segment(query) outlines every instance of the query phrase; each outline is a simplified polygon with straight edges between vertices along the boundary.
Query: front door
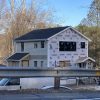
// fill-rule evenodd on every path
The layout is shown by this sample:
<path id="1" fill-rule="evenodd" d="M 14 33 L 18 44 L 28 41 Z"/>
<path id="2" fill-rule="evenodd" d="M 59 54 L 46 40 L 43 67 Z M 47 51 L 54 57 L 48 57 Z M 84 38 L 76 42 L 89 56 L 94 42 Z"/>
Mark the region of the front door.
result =
<path id="1" fill-rule="evenodd" d="M 59 66 L 61 67 L 65 67 L 69 66 L 70 62 L 71 61 L 59 61 Z"/>
<path id="2" fill-rule="evenodd" d="M 60 67 L 65 67 L 65 62 L 64 61 L 60 61 L 59 64 Z"/>
<path id="3" fill-rule="evenodd" d="M 28 67 L 29 65 L 29 61 L 27 60 L 23 60 L 22 63 L 22 67 Z"/>

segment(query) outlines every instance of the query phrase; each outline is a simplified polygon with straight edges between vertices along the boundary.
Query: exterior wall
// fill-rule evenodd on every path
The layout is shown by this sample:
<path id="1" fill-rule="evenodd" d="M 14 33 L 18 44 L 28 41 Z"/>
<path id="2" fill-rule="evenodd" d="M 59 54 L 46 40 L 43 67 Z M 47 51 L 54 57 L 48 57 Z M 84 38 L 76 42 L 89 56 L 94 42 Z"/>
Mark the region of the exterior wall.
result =
<path id="1" fill-rule="evenodd" d="M 51 38 L 48 42 L 48 67 L 52 67 L 59 66 L 59 61 L 71 60 L 70 61 L 72 66 L 73 66 L 76 60 L 80 58 L 78 57 L 88 57 L 88 41 L 76 32 L 74 30 L 70 29 L 69 29 L 65 31 L 64 31 L 61 33 Z M 59 41 L 68 41 L 72 42 L 70 41 L 76 42 L 76 51 L 59 51 Z M 82 49 L 80 43 L 81 42 L 85 42 L 85 49 Z"/>
<path id="2" fill-rule="evenodd" d="M 24 42 L 24 52 L 30 53 L 30 55 L 47 55 L 47 42 L 45 42 L 45 48 L 41 48 L 41 42 Z M 15 48 L 16 49 L 15 52 L 19 52 L 20 54 L 21 50 L 21 43 L 17 42 L 19 43 L 16 43 Z M 34 48 L 34 43 L 37 43 L 38 47 L 39 48 Z"/>
<path id="3" fill-rule="evenodd" d="M 36 67 L 34 65 L 34 61 L 37 61 L 37 66 L 38 68 L 42 68 L 41 64 L 41 60 L 42 61 L 44 62 L 43 67 L 43 68 L 46 67 L 47 67 L 47 60 L 39 59 L 32 59 L 30 60 L 29 61 L 29 66 L 32 67 Z"/>
<path id="4" fill-rule="evenodd" d="M 61 33 L 53 37 L 48 41 L 45 41 L 45 48 L 41 48 L 41 42 L 37 41 L 38 42 L 25 42 L 24 45 L 24 52 L 31 54 L 29 55 L 32 56 L 41 56 L 40 58 L 32 58 L 32 57 L 29 60 L 29 66 L 33 67 L 34 65 L 34 61 L 38 61 L 38 66 L 36 67 L 40 67 L 41 64 L 39 63 L 42 61 L 44 61 L 44 66 L 52 67 L 59 66 L 59 61 L 61 61 L 70 60 L 71 64 L 72 65 L 76 65 L 74 64 L 77 59 L 79 59 L 79 57 L 88 57 L 88 41 L 76 32 L 74 30 L 70 29 L 69 29 L 65 31 L 64 31 Z M 59 41 L 71 41 L 76 42 L 77 48 L 77 50 L 75 51 L 59 51 Z M 15 52 L 21 52 L 21 43 L 16 43 L 15 50 L 16 48 Z M 85 42 L 85 49 L 81 49 L 80 44 L 80 42 Z M 34 48 L 34 43 L 37 43 L 38 47 L 39 48 Z M 46 56 L 45 58 L 42 58 L 42 56 Z"/>
<path id="5" fill-rule="evenodd" d="M 18 52 L 20 53 L 21 51 L 21 43 L 14 43 L 14 44 L 15 49 L 14 47 L 15 51 L 14 50 L 15 53 Z"/>
<path id="6" fill-rule="evenodd" d="M 29 53 L 30 56 L 29 61 L 29 65 L 30 67 L 34 67 L 34 61 L 37 61 L 38 63 L 37 67 L 40 67 L 41 63 L 41 61 L 45 62 L 43 64 L 45 65 L 42 65 L 46 67 L 47 65 L 47 43 L 45 40 L 44 47 L 45 48 L 41 48 L 41 42 L 24 42 L 24 51 L 25 53 Z M 21 53 L 21 43 L 17 42 L 19 43 L 15 43 L 15 52 L 17 52 Z M 34 48 L 34 43 L 37 43 L 38 47 L 36 48 Z"/>
<path id="7" fill-rule="evenodd" d="M 14 66 L 12 67 L 18 67 L 19 66 L 19 62 L 18 61 L 12 62 L 13 61 L 8 61 L 8 66 L 12 66 L 10 67 Z"/>

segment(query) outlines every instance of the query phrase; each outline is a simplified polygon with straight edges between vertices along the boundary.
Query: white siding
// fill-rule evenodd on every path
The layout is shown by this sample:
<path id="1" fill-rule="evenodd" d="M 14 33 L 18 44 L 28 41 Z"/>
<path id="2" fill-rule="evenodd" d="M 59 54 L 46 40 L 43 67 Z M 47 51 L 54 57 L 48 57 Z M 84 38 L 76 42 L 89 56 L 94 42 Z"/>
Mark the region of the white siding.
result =
<path id="1" fill-rule="evenodd" d="M 70 63 L 75 63 L 76 60 L 80 57 L 88 57 L 88 40 L 87 40 L 73 30 L 68 29 L 68 30 L 65 31 L 60 34 L 57 35 L 51 38 L 48 42 L 48 67 L 54 67 L 56 66 L 54 65 L 59 66 L 59 61 L 69 60 L 72 62 Z M 76 51 L 59 51 L 59 41 L 72 41 L 76 42 Z M 85 49 L 82 49 L 80 44 L 81 42 L 85 42 Z M 49 47 L 51 46 L 52 48 Z"/>
<path id="2" fill-rule="evenodd" d="M 24 44 L 24 48 L 25 50 L 23 51 L 28 52 L 31 54 L 29 55 L 47 55 L 47 47 L 46 46 L 47 44 L 45 42 L 45 48 L 41 48 L 41 42 L 27 42 Z M 39 48 L 34 48 L 34 43 L 37 43 L 38 47 Z"/>
<path id="3" fill-rule="evenodd" d="M 24 42 L 24 52 L 26 52 L 30 54 L 31 55 L 47 55 L 47 42 L 45 42 L 45 48 L 41 48 L 41 42 Z M 21 52 L 21 43 L 16 43 L 15 48 L 17 49 L 14 51 L 18 52 Z M 37 43 L 38 47 L 39 48 L 34 48 L 34 43 Z"/>
<path id="4" fill-rule="evenodd" d="M 37 61 L 37 68 L 42 68 L 41 65 L 41 61 L 43 61 L 43 67 L 47 67 L 47 60 L 44 60 L 40 59 L 42 60 L 35 59 L 34 60 L 30 60 L 29 62 L 29 66 L 32 67 L 36 67 L 34 65 L 34 61 Z"/>
<path id="5" fill-rule="evenodd" d="M 21 51 L 21 43 L 16 43 L 15 46 L 15 52 L 18 53 L 16 52 L 20 53 Z"/>
<path id="6" fill-rule="evenodd" d="M 24 51 L 25 53 L 29 53 L 30 56 L 34 55 L 38 55 L 42 56 L 40 55 L 44 56 L 42 55 L 47 56 L 47 43 L 45 40 L 44 47 L 45 48 L 41 48 L 41 42 L 24 42 Z M 47 65 L 47 58 L 45 59 L 30 59 L 29 61 L 29 65 L 30 67 L 34 67 L 34 61 L 38 61 L 38 67 L 40 67 L 41 63 L 42 60 L 44 63 L 45 64 L 42 66 L 46 67 Z M 16 43 L 15 48 L 16 50 L 14 51 L 20 53 L 21 51 L 21 43 Z M 36 48 L 34 48 L 34 43 L 37 43 L 38 47 Z"/>

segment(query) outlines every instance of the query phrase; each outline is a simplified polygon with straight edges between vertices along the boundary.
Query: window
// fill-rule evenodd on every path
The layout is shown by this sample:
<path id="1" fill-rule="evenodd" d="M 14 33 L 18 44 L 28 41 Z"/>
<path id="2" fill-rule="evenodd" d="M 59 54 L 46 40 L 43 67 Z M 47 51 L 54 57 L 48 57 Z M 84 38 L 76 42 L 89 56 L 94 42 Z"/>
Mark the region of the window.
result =
<path id="1" fill-rule="evenodd" d="M 52 45 L 50 43 L 50 49 L 52 49 Z"/>
<path id="2" fill-rule="evenodd" d="M 43 67 L 43 63 L 45 62 L 41 61 L 41 67 Z"/>
<path id="3" fill-rule="evenodd" d="M 37 43 L 34 43 L 34 48 L 37 48 L 38 47 Z"/>
<path id="4" fill-rule="evenodd" d="M 37 61 L 34 61 L 34 67 L 37 67 Z"/>
<path id="5" fill-rule="evenodd" d="M 85 68 L 86 67 L 86 63 L 85 62 L 83 63 L 79 63 L 79 68 Z"/>
<path id="6" fill-rule="evenodd" d="M 41 41 L 41 48 L 44 48 L 44 41 Z"/>
<path id="7" fill-rule="evenodd" d="M 81 42 L 81 48 L 85 48 L 85 42 Z"/>
<path id="8" fill-rule="evenodd" d="M 10 79 L 9 79 L 7 84 L 6 85 L 6 86 L 15 85 L 20 85 L 20 78 L 13 78 L 15 79 L 12 78 Z"/>
<path id="9" fill-rule="evenodd" d="M 80 62 L 79 64 L 79 68 L 83 67 L 82 66 Z"/>
<path id="10" fill-rule="evenodd" d="M 23 53 L 24 49 L 24 42 L 21 42 L 21 50 Z"/>
<path id="11" fill-rule="evenodd" d="M 60 41 L 59 44 L 59 51 L 76 51 L 76 42 L 68 42 Z"/>

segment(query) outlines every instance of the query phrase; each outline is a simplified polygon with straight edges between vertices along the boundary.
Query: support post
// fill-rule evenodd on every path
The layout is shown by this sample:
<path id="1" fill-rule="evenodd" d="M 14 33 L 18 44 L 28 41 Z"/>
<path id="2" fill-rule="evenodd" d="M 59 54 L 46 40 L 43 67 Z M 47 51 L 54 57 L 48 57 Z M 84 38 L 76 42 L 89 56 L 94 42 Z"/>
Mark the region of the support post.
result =
<path id="1" fill-rule="evenodd" d="M 54 89 L 59 89 L 60 85 L 60 77 L 54 77 Z"/>
<path id="2" fill-rule="evenodd" d="M 100 85 L 100 77 L 98 77 L 98 85 Z"/>

